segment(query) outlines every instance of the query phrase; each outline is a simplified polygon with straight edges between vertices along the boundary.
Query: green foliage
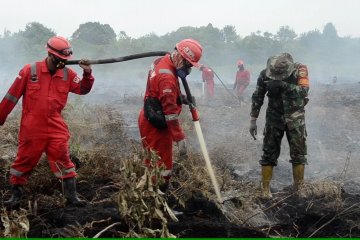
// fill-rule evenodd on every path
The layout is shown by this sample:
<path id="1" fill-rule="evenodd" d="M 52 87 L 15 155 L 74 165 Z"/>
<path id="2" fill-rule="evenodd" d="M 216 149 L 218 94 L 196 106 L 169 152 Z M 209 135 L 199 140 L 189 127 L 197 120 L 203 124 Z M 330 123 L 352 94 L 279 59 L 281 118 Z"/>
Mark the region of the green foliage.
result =
<path id="1" fill-rule="evenodd" d="M 43 43 L 46 43 L 49 38 L 56 35 L 54 31 L 37 22 L 32 22 L 27 24 L 24 31 L 20 31 L 17 35 L 25 39 L 36 46 L 41 45 L 43 48 Z"/>
<path id="2" fill-rule="evenodd" d="M 78 29 L 74 32 L 72 36 L 72 40 L 75 41 L 81 40 L 81 41 L 96 45 L 105 45 L 114 43 L 116 40 L 116 35 L 114 31 L 110 26 L 109 24 L 101 24 L 98 22 L 86 22 L 88 23 L 80 24 L 80 25 Z"/>
<path id="3" fill-rule="evenodd" d="M 74 50 L 74 57 L 95 59 L 116 57 L 148 51 L 171 51 L 177 42 L 186 38 L 192 38 L 198 40 L 203 45 L 203 55 L 201 62 L 220 70 L 218 74 L 232 79 L 236 70 L 235 65 L 237 59 L 244 59 L 248 68 L 256 71 L 254 75 L 262 69 L 257 66 L 264 67 L 267 59 L 271 55 L 286 51 L 292 53 L 295 60 L 309 65 L 311 69 L 321 72 L 332 71 L 335 64 L 343 73 L 355 75 L 360 67 L 357 54 L 360 48 L 360 42 L 359 38 L 339 37 L 336 28 L 332 23 L 328 23 L 324 26 L 323 31 L 316 29 L 297 35 L 290 26 L 281 26 L 275 34 L 257 31 L 247 36 L 241 37 L 237 34 L 234 25 L 227 25 L 220 29 L 216 28 L 210 23 L 205 26 L 196 27 L 190 26 L 184 26 L 162 36 L 158 36 L 149 29 L 149 33 L 138 38 L 133 38 L 127 35 L 125 31 L 120 31 L 117 35 L 110 25 L 97 22 L 88 22 L 81 25 L 72 35 L 71 40 Z M 11 71 L 13 76 L 23 65 L 43 58 L 46 54 L 44 46 L 48 38 L 55 35 L 54 31 L 37 22 L 33 22 L 26 25 L 25 30 L 14 33 L 5 30 L 0 39 L 0 72 Z M 98 66 L 103 78 L 115 77 L 121 79 L 137 78 L 146 74 L 148 68 L 152 61 L 145 59 L 122 64 L 123 68 L 118 68 Z"/>
<path id="4" fill-rule="evenodd" d="M 276 35 L 275 36 L 276 39 L 281 43 L 286 43 L 290 41 L 293 41 L 297 36 L 297 34 L 288 26 L 281 26 Z"/>
<path id="5" fill-rule="evenodd" d="M 235 26 L 230 25 L 226 25 L 221 31 L 221 32 L 223 35 L 223 36 L 225 43 L 233 43 L 237 41 L 238 41 L 239 37 L 236 32 Z"/>
<path id="6" fill-rule="evenodd" d="M 18 67 L 19 68 L 27 63 L 36 61 L 44 57 L 45 45 L 49 38 L 55 35 L 54 31 L 37 22 L 32 22 L 27 24 L 24 31 L 20 31 L 16 33 L 12 34 L 7 31 L 4 32 L 4 36 L 0 39 L 0 60 L 2 63 L 0 67 L 0 71 L 10 70 L 11 71 L 19 71 Z"/>
<path id="7" fill-rule="evenodd" d="M 338 38 L 337 30 L 336 30 L 335 26 L 331 23 L 327 23 L 324 27 L 323 32 L 323 36 L 326 38 L 330 39 L 334 39 Z"/>

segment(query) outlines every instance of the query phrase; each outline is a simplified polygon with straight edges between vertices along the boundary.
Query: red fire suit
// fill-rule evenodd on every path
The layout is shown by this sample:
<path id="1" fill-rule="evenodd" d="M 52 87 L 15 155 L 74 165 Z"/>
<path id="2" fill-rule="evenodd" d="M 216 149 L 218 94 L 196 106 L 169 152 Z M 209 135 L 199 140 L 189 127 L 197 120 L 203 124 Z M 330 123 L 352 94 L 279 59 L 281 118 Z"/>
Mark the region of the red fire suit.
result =
<path id="1" fill-rule="evenodd" d="M 250 81 L 250 72 L 247 70 L 242 70 L 244 71 L 239 70 L 236 74 L 236 78 L 233 89 L 237 88 L 237 95 L 240 96 L 241 96 L 248 85 L 249 85 Z"/>
<path id="2" fill-rule="evenodd" d="M 214 95 L 214 75 L 213 71 L 209 68 L 204 67 L 202 71 L 202 78 L 204 83 L 205 81 L 206 85 L 206 96 L 209 97 L 213 97 Z"/>
<path id="3" fill-rule="evenodd" d="M 46 59 L 32 65 L 28 64 L 22 69 L 0 104 L 0 126 L 4 123 L 8 115 L 15 106 L 19 99 L 23 96 L 22 105 L 22 113 L 19 136 L 17 157 L 10 170 L 10 182 L 14 185 L 25 185 L 32 170 L 37 164 L 43 152 L 47 153 L 47 156 L 51 170 L 58 178 L 70 178 L 76 176 L 75 168 L 69 157 L 69 146 L 68 142 L 70 135 L 61 113 L 66 104 L 69 92 L 71 92 L 82 95 L 89 93 L 93 85 L 94 79 L 91 73 L 84 72 L 82 80 L 71 68 L 65 68 L 57 71 L 52 76 L 47 68 Z"/>
<path id="4" fill-rule="evenodd" d="M 173 167 L 173 159 L 172 155 L 173 147 L 173 142 L 177 142 L 183 140 L 185 137 L 184 133 L 179 123 L 178 117 L 181 112 L 182 108 L 181 104 L 178 100 L 181 94 L 180 87 L 175 67 L 170 59 L 170 55 L 168 54 L 154 62 L 153 67 L 149 73 L 147 90 L 146 90 L 144 99 L 150 96 L 159 99 L 164 113 L 167 125 L 167 128 L 163 129 L 157 129 L 150 123 L 144 115 L 144 109 L 141 110 L 139 116 L 138 121 L 140 133 L 143 143 L 144 148 L 148 150 L 155 150 L 161 159 L 157 163 L 158 166 L 164 166 L 166 170 L 161 173 L 165 179 L 170 179 Z M 146 163 L 148 164 L 151 162 L 147 158 Z"/>

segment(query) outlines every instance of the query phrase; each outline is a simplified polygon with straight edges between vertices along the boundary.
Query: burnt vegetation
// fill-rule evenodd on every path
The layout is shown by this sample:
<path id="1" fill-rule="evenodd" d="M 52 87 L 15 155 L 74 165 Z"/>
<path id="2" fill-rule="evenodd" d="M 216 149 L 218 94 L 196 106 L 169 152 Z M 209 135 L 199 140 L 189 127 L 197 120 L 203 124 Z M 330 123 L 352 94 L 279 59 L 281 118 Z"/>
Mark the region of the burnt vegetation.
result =
<path id="1" fill-rule="evenodd" d="M 218 203 L 204 164 L 187 108 L 182 115 L 182 122 L 190 143 L 188 157 L 180 160 L 175 147 L 175 168 L 170 189 L 166 194 L 159 190 L 160 181 L 154 184 L 151 180 L 151 175 L 161 179 L 158 169 L 147 170 L 143 164 L 144 153 L 136 132 L 136 116 L 141 105 L 141 97 L 127 97 L 111 105 L 92 105 L 75 98 L 69 104 L 64 113 L 71 132 L 71 157 L 77 165 L 78 179 L 78 194 L 89 203 L 83 208 L 66 207 L 61 183 L 50 171 L 44 155 L 31 176 L 19 209 L 2 209 L 1 214 L 2 223 L 0 233 L 2 237 L 277 237 L 360 237 L 358 216 L 360 212 L 358 198 L 359 186 L 356 175 L 358 136 L 349 133 L 360 123 L 356 120 L 360 112 L 356 104 L 350 104 L 359 100 L 350 94 L 344 99 L 344 93 L 354 92 L 353 86 L 330 88 L 326 85 L 317 85 L 313 91 L 313 104 L 309 104 L 308 119 L 310 163 L 306 170 L 306 185 L 298 192 L 292 191 L 292 177 L 287 155 L 286 142 L 271 184 L 274 197 L 270 200 L 261 199 L 260 190 L 260 171 L 257 161 L 261 153 L 261 141 L 251 141 L 247 131 L 249 104 L 244 102 L 241 106 L 219 87 L 213 100 L 198 99 L 198 107 L 202 115 L 201 123 L 225 203 Z M 0 131 L 1 183 L 4 187 L 1 192 L 1 200 L 7 199 L 10 194 L 9 176 L 8 169 L 16 154 L 19 113 L 17 109 Z M 331 113 L 340 111 L 338 106 L 346 106 L 344 119 L 350 119 L 345 127 L 324 133 L 331 125 Z M 348 138 L 336 146 L 332 145 L 343 133 Z M 315 112 L 327 118 L 325 122 L 314 117 Z M 221 119 L 223 125 L 215 129 L 211 127 Z M 313 127 L 323 130 L 320 136 Z M 173 209 L 183 214 L 175 215 Z M 152 154 L 153 162 L 158 157 Z"/>
<path id="2" fill-rule="evenodd" d="M 163 36 L 151 34 L 138 38 L 132 38 L 122 31 L 117 35 L 108 24 L 86 23 L 79 26 L 70 39 L 75 51 L 75 58 L 86 57 L 90 59 L 116 57 L 135 53 L 158 50 L 171 50 L 176 42 L 189 35 L 204 45 L 203 63 L 215 68 L 226 84 L 232 84 L 238 58 L 246 59 L 245 66 L 252 72 L 251 83 L 246 91 L 245 102 L 241 103 L 228 94 L 217 81 L 213 100 L 197 98 L 201 125 L 225 203 L 218 203 L 200 151 L 189 112 L 184 106 L 181 120 L 189 142 L 189 153 L 187 159 L 180 159 L 175 148 L 174 176 L 168 193 L 164 194 L 158 189 L 161 182 L 154 184 L 149 180 L 150 176 L 158 176 L 159 169 L 147 170 L 143 164 L 144 153 L 140 141 L 137 126 L 137 117 L 141 105 L 147 71 L 152 59 L 122 63 L 121 67 L 95 66 L 94 71 L 96 82 L 93 91 L 85 98 L 72 98 L 63 114 L 72 135 L 70 146 L 71 158 L 77 164 L 78 180 L 77 189 L 80 197 L 89 203 L 83 208 L 65 207 L 62 183 L 51 173 L 45 155 L 34 170 L 29 180 L 19 209 L 4 209 L 2 202 L 10 197 L 9 169 L 16 156 L 18 131 L 20 116 L 20 104 L 0 129 L 1 215 L 0 237 L 226 237 L 360 237 L 359 203 L 360 96 L 358 78 L 360 40 L 356 38 L 338 36 L 334 24 L 325 24 L 323 31 L 315 30 L 298 35 L 288 26 L 282 26 L 276 34 L 257 31 L 248 36 L 239 36 L 231 24 L 219 30 L 210 24 L 199 27 L 182 27 Z M 284 139 L 278 166 L 275 170 L 271 184 L 273 200 L 265 200 L 260 197 L 260 168 L 258 162 L 261 155 L 262 138 L 260 129 L 264 124 L 264 106 L 258 122 L 259 129 L 258 140 L 254 142 L 248 132 L 250 105 L 250 94 L 254 91 L 256 75 L 264 68 L 267 57 L 280 52 L 291 52 L 298 61 L 308 65 L 310 72 L 310 101 L 306 109 L 306 119 L 308 138 L 309 165 L 305 168 L 306 186 L 298 192 L 292 192 L 292 175 L 287 144 Z M 5 93 L 19 69 L 25 64 L 34 62 L 44 57 L 44 44 L 55 32 L 39 23 L 34 22 L 28 24 L 23 31 L 12 33 L 5 30 L 0 39 L 1 76 L 3 83 L 0 93 Z M 189 77 L 190 87 L 195 96 L 201 96 L 200 72 L 194 71 Z M 338 79 L 338 83 L 328 84 L 335 73 Z M 179 211 L 182 215 L 174 215 L 173 210 Z"/>

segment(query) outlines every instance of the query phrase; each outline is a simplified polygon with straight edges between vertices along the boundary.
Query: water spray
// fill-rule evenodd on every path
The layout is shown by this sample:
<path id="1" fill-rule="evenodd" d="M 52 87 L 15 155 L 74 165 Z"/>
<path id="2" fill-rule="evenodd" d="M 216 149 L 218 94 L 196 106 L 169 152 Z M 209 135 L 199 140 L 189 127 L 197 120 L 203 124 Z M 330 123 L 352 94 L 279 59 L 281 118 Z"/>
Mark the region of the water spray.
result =
<path id="1" fill-rule="evenodd" d="M 88 60 L 87 63 L 90 64 L 106 64 L 120 62 L 132 60 L 141 58 L 157 56 L 163 56 L 167 54 L 169 52 L 163 51 L 155 51 L 153 52 L 148 52 L 136 54 L 125 56 L 114 58 L 105 59 L 93 60 Z M 79 64 L 80 60 L 69 60 L 64 64 L 69 65 L 74 65 Z"/>
<path id="2" fill-rule="evenodd" d="M 186 79 L 185 76 L 180 77 L 181 79 L 186 93 L 187 99 L 189 103 L 189 106 L 192 117 L 199 142 L 205 161 L 207 169 L 213 185 L 219 203 L 223 203 L 223 201 L 220 192 L 218 183 L 215 177 L 215 174 L 211 164 L 204 138 L 201 128 L 199 120 L 199 114 L 196 108 L 195 103 L 195 102 L 192 96 Z"/>

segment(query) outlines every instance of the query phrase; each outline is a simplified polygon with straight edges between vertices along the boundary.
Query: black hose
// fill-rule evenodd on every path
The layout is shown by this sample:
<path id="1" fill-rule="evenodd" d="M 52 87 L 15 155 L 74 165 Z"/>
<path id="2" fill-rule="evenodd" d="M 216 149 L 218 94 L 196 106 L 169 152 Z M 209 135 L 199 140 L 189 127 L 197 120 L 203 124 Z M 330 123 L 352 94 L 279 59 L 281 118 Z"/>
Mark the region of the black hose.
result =
<path id="1" fill-rule="evenodd" d="M 91 64 L 104 64 L 120 62 L 136 59 L 148 57 L 159 56 L 163 56 L 167 54 L 169 52 L 163 51 L 157 51 L 153 52 L 148 52 L 130 55 L 116 58 L 103 59 L 95 60 L 88 60 L 88 63 Z M 68 60 L 66 63 L 66 65 L 72 65 L 79 64 L 79 61 L 81 60 Z"/>
<path id="2" fill-rule="evenodd" d="M 223 82 L 217 74 L 212 68 L 210 68 L 221 83 L 225 89 L 228 93 L 239 101 L 240 101 L 241 104 L 241 100 L 230 91 Z"/>
<path id="3" fill-rule="evenodd" d="M 181 78 L 183 85 L 187 98 L 188 102 L 190 103 L 189 105 L 190 109 L 194 108 L 195 106 L 195 104 L 194 99 L 192 95 L 188 84 L 186 78 L 181 77 Z"/>

